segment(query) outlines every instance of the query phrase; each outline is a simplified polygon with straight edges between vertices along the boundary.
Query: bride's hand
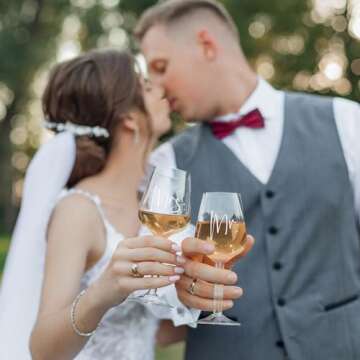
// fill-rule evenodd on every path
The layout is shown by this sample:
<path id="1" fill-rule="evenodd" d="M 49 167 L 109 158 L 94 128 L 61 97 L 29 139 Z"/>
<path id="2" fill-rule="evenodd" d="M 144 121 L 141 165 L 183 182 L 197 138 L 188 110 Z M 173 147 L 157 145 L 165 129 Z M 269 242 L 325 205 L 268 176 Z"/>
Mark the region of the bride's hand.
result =
<path id="1" fill-rule="evenodd" d="M 184 271 L 182 266 L 186 260 L 180 256 L 176 256 L 176 252 L 180 251 L 180 247 L 174 243 L 165 238 L 150 236 L 137 237 L 125 239 L 119 243 L 108 266 L 97 282 L 96 286 L 100 290 L 98 295 L 104 297 L 103 300 L 109 307 L 117 305 L 125 300 L 133 291 L 144 289 L 151 289 L 160 288 L 176 282 Z M 160 277 L 150 277 L 145 275 L 155 275 Z"/>

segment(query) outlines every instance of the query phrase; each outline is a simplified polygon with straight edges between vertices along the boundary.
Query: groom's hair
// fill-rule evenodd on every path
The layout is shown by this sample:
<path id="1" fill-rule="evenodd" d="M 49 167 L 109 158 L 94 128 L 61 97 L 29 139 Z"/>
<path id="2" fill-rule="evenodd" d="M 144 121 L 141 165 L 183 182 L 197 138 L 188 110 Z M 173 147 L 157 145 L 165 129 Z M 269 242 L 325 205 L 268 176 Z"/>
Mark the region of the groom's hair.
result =
<path id="1" fill-rule="evenodd" d="M 135 36 L 141 41 L 149 29 L 155 25 L 160 24 L 167 26 L 177 24 L 195 14 L 206 11 L 211 14 L 223 23 L 228 29 L 235 36 L 236 40 L 239 40 L 239 33 L 234 21 L 224 6 L 215 0 L 168 0 L 153 6 L 147 9 L 140 18 L 134 32 Z"/>

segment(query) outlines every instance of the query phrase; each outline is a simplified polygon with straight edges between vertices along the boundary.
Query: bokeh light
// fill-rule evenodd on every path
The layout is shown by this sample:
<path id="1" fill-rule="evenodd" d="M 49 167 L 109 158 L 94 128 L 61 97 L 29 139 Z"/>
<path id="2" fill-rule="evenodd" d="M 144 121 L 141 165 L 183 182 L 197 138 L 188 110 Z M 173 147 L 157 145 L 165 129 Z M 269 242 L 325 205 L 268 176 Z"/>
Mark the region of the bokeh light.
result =
<path id="1" fill-rule="evenodd" d="M 313 10 L 311 13 L 312 18 L 316 23 L 320 23 L 325 22 L 329 18 L 337 14 L 342 14 L 346 10 L 347 0 L 313 0 Z"/>
<path id="2" fill-rule="evenodd" d="M 10 134 L 10 138 L 11 142 L 15 145 L 24 145 L 28 137 L 28 133 L 25 127 L 17 127 L 13 129 Z"/>
<path id="3" fill-rule="evenodd" d="M 264 79 L 269 80 L 275 75 L 275 70 L 273 62 L 271 57 L 269 56 L 264 55 L 259 57 L 256 63 L 256 70 L 258 74 L 264 78 Z"/>
<path id="4" fill-rule="evenodd" d="M 254 38 L 261 38 L 266 32 L 266 28 L 264 24 L 262 22 L 258 21 L 253 21 L 249 26 L 249 34 Z"/>
<path id="5" fill-rule="evenodd" d="M 358 0 L 349 0 L 349 8 L 351 16 L 351 18 L 349 24 L 349 33 L 354 37 L 357 39 L 360 39 L 360 1 Z"/>
<path id="6" fill-rule="evenodd" d="M 24 152 L 20 151 L 17 151 L 13 154 L 12 159 L 12 165 L 18 170 L 24 172 L 30 160 L 28 155 Z"/>
<path id="7" fill-rule="evenodd" d="M 278 53 L 285 54 L 299 55 L 300 54 L 304 51 L 305 43 L 304 39 L 301 35 L 295 34 L 297 35 L 285 36 L 280 36 L 274 39 L 273 43 L 273 47 Z"/>
<path id="8" fill-rule="evenodd" d="M 113 11 L 114 12 L 109 12 L 105 14 L 104 15 L 101 19 L 101 24 L 104 30 L 107 31 L 113 28 L 122 26 L 124 22 L 124 19 L 121 13 Z"/>
<path id="9" fill-rule="evenodd" d="M 96 4 L 96 0 L 71 0 L 71 4 L 76 7 L 77 7 L 84 9 L 89 9 L 95 6 Z"/>
<path id="10" fill-rule="evenodd" d="M 109 9 L 113 8 L 119 5 L 120 0 L 101 0 L 101 3 L 104 8 Z"/>
<path id="11" fill-rule="evenodd" d="M 352 71 L 355 75 L 360 76 L 360 58 L 353 60 L 351 64 L 351 69 Z"/>
<path id="12" fill-rule="evenodd" d="M 81 51 L 81 47 L 79 42 L 74 40 L 70 40 L 64 42 L 60 44 L 57 55 L 57 60 L 59 61 L 63 61 L 68 60 L 78 55 Z"/>

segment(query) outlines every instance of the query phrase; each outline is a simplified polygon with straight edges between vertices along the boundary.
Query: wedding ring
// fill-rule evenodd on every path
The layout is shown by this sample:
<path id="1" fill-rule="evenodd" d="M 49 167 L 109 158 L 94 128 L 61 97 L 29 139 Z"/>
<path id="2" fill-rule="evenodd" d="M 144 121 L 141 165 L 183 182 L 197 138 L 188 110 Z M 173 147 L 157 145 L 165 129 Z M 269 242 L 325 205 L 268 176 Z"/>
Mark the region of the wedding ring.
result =
<path id="1" fill-rule="evenodd" d="M 188 292 L 192 295 L 194 295 L 195 291 L 193 290 L 195 290 L 195 286 L 197 281 L 197 279 L 193 279 L 193 280 L 188 290 Z"/>
<path id="2" fill-rule="evenodd" d="M 133 277 L 137 278 L 141 278 L 143 276 L 139 273 L 138 269 L 138 265 L 137 263 L 133 263 L 131 266 L 131 273 Z"/>

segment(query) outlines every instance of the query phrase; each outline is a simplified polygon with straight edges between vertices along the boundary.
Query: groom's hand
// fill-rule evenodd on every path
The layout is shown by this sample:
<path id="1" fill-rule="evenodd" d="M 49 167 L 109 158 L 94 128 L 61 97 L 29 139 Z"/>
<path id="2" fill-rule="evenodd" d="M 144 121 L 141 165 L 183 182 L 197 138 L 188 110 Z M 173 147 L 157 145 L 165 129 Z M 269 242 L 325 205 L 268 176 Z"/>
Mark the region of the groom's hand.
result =
<path id="1" fill-rule="evenodd" d="M 185 272 L 176 284 L 177 293 L 180 300 L 183 304 L 189 307 L 205 311 L 213 311 L 213 304 L 214 284 L 224 284 L 223 301 L 223 310 L 230 309 L 233 305 L 233 300 L 237 299 L 243 294 L 243 290 L 235 285 L 238 281 L 236 272 L 226 269 L 218 269 L 208 264 L 204 263 L 207 260 L 206 256 L 214 252 L 214 247 L 202 240 L 194 238 L 186 238 L 182 243 L 182 248 L 183 256 L 187 259 L 184 266 Z M 244 250 L 241 255 L 236 258 L 244 257 L 250 250 L 254 243 L 254 238 L 248 234 Z M 196 285 L 192 285 L 194 280 Z M 204 262 L 200 262 L 203 258 Z"/>

